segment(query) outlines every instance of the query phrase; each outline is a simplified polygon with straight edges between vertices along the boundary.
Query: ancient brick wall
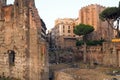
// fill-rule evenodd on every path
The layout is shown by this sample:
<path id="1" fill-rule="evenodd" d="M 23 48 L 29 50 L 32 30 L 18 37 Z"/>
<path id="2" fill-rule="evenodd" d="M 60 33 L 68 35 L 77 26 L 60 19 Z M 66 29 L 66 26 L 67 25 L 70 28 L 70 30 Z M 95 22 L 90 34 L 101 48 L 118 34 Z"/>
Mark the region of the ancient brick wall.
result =
<path id="1" fill-rule="evenodd" d="M 47 78 L 48 69 L 47 52 L 46 41 L 41 39 L 40 33 L 41 27 L 40 17 L 39 16 L 36 7 L 31 4 L 30 3 L 34 0 L 21 1 L 15 0 L 15 1 L 14 5 L 7 6 L 1 7 L 3 11 L 4 12 L 0 12 L 1 16 L 0 23 L 0 75 L 3 75 L 7 77 L 14 77 L 23 80 L 47 80 L 48 76 Z M 41 47 L 42 49 L 44 46 L 44 52 L 42 53 Z M 30 5 L 25 5 L 25 4 L 29 4 Z M 46 79 L 43 77 L 47 77 Z M 44 60 L 41 60 L 42 59 Z"/>
<path id="2" fill-rule="evenodd" d="M 106 65 L 110 66 L 119 67 L 120 62 L 119 64 L 120 61 L 119 56 L 120 52 L 119 54 L 119 49 L 120 47 L 116 47 L 119 45 L 120 45 L 119 43 L 112 43 L 108 42 L 107 44 L 107 42 L 103 44 L 104 57 L 103 58 L 103 64 Z"/>
<path id="3" fill-rule="evenodd" d="M 102 46 L 87 46 L 87 50 L 86 57 L 87 55 L 86 59 L 87 57 L 87 62 L 89 62 L 101 64 L 108 66 L 111 66 L 120 67 L 120 45 L 119 47 L 120 44 L 119 43 L 105 42 L 105 44 L 104 42 Z M 83 48 L 83 47 L 79 47 L 81 48 L 79 50 L 82 54 L 84 49 Z"/>
<path id="4" fill-rule="evenodd" d="M 102 64 L 103 60 L 103 57 L 102 46 L 87 46 L 87 58 L 88 62 L 92 61 L 93 63 L 98 62 L 96 63 Z"/>
<path id="5" fill-rule="evenodd" d="M 95 46 L 87 47 L 87 57 L 88 63 L 89 61 L 96 62 L 99 64 L 102 64 L 108 66 L 120 67 L 120 45 L 119 47 L 120 44 L 118 43 L 107 42 L 103 43 L 103 46 Z"/>

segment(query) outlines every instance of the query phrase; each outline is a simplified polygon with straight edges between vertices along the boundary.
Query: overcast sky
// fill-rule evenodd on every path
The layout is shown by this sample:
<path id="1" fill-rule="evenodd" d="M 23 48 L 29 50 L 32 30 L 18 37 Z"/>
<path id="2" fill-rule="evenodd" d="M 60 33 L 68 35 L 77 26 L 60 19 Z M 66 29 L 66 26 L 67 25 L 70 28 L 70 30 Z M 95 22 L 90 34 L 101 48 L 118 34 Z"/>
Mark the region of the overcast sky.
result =
<path id="1" fill-rule="evenodd" d="M 78 17 L 78 13 L 81 8 L 82 7 L 92 4 L 99 4 L 106 7 L 118 6 L 120 0 L 35 0 L 36 6 L 39 12 L 40 17 L 43 19 L 48 29 L 50 29 L 54 27 L 54 21 L 59 18 L 76 18 Z M 8 3 L 13 3 L 14 0 L 8 0 Z"/>

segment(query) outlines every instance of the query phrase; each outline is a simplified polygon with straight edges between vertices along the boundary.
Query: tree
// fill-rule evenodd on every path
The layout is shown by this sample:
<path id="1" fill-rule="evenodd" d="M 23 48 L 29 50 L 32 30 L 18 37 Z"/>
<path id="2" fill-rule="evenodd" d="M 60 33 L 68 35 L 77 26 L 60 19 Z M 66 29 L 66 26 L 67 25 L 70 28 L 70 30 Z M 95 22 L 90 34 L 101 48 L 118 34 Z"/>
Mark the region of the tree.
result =
<path id="1" fill-rule="evenodd" d="M 119 2 L 119 7 L 109 7 L 102 11 L 99 15 L 100 19 L 104 21 L 107 21 L 108 25 L 108 30 L 109 28 L 110 27 L 115 30 L 117 31 L 117 37 L 120 38 L 120 35 L 119 24 L 120 10 L 120 4 Z M 114 21 L 116 21 L 117 19 L 117 26 L 116 29 L 113 25 Z"/>
<path id="2" fill-rule="evenodd" d="M 83 54 L 84 58 L 83 57 L 85 64 L 86 62 L 86 48 L 87 34 L 88 34 L 94 31 L 94 30 L 93 26 L 82 24 L 78 24 L 80 25 L 76 25 L 73 31 L 76 35 L 81 36 L 83 36 L 84 46 L 84 50 Z"/>

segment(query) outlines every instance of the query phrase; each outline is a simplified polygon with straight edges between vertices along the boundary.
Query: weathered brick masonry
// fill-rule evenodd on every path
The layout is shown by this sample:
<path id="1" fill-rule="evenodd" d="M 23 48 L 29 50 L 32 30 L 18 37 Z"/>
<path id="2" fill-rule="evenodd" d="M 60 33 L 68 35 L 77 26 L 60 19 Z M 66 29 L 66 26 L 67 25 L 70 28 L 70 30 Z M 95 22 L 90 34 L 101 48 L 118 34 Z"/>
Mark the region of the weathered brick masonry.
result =
<path id="1" fill-rule="evenodd" d="M 46 42 L 44 38 L 45 36 L 42 39 L 41 33 L 42 33 L 41 29 L 46 30 L 46 27 L 42 25 L 41 19 L 38 14 L 38 12 L 35 6 L 34 0 L 15 0 L 13 5 L 6 5 L 6 0 L 0 0 L 0 74 L 1 76 L 12 77 L 18 78 L 22 80 L 46 80 L 47 76 L 48 70 L 47 66 L 48 66 L 47 60 L 46 56 L 47 58 Z M 45 75 L 46 77 L 44 77 Z"/>

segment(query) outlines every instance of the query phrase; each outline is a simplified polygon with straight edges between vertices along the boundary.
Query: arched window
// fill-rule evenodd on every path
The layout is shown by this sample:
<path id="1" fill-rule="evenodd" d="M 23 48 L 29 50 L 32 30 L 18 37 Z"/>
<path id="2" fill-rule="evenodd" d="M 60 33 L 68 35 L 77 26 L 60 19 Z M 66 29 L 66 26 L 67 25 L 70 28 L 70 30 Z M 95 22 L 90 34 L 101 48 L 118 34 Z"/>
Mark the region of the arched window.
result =
<path id="1" fill-rule="evenodd" d="M 9 65 L 11 66 L 15 65 L 15 52 L 12 50 L 8 50 L 9 58 Z"/>

